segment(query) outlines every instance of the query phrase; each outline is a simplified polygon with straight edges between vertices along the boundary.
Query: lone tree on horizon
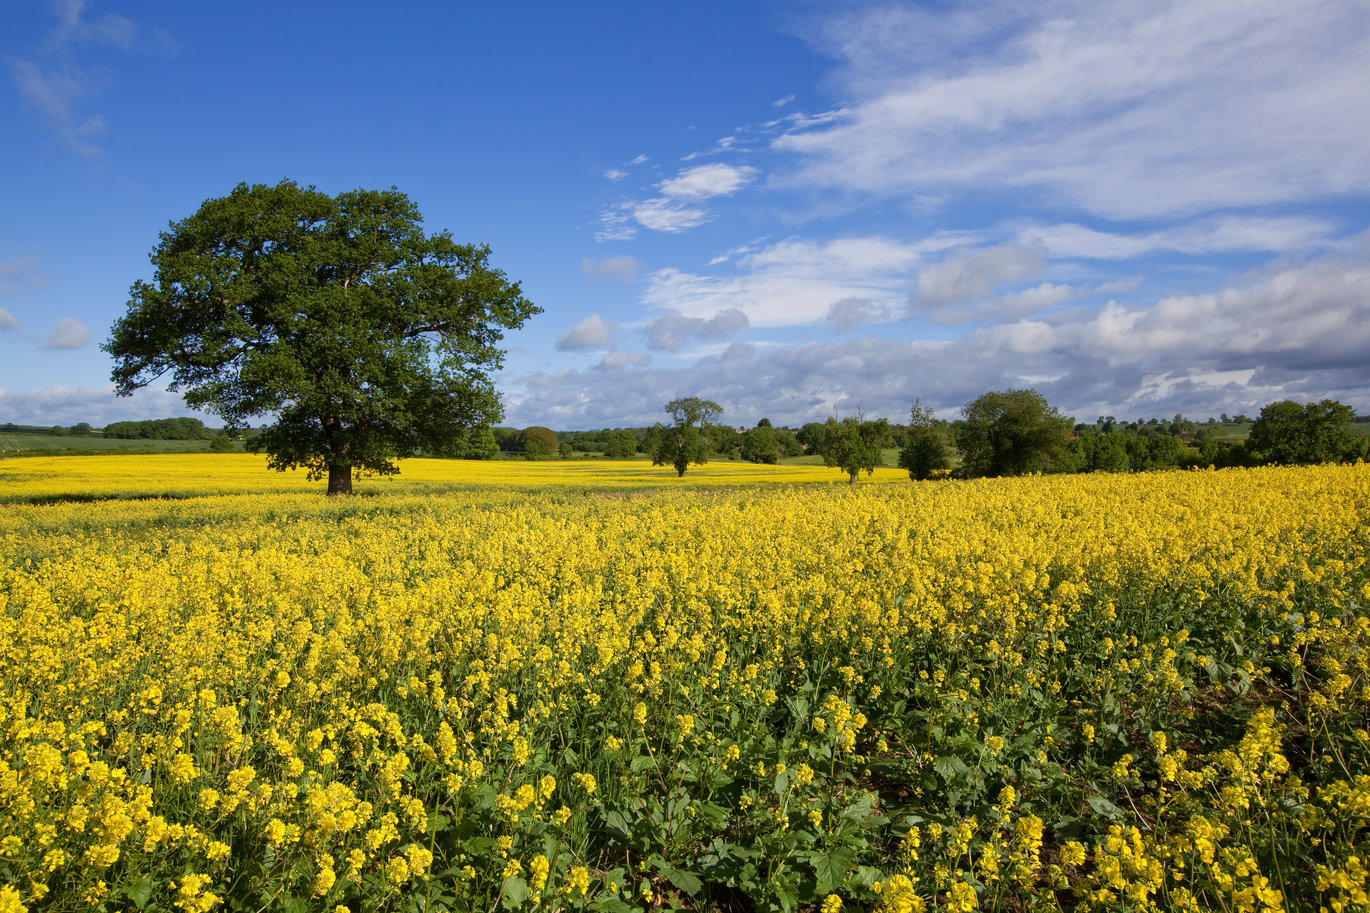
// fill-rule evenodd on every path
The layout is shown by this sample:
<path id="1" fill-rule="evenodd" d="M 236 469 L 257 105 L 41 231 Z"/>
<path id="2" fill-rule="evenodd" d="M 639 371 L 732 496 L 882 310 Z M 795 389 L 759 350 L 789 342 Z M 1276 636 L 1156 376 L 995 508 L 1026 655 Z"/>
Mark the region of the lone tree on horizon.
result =
<path id="1" fill-rule="evenodd" d="M 673 465 L 679 477 L 683 477 L 689 465 L 707 463 L 709 453 L 708 426 L 724 411 L 718 403 L 696 397 L 682 397 L 667 403 L 664 409 L 672 418 L 672 424 L 668 426 L 658 423 L 649 431 L 648 448 L 654 466 Z"/>
<path id="2" fill-rule="evenodd" d="M 327 477 L 329 495 L 351 493 L 353 471 L 395 475 L 395 459 L 423 451 L 439 454 L 460 450 L 469 430 L 497 423 L 503 413 L 490 374 L 503 364 L 502 330 L 517 328 L 541 310 L 522 296 L 519 284 L 488 265 L 489 247 L 455 243 L 447 232 L 425 235 L 418 207 L 399 191 L 347 191 L 334 197 L 286 180 L 274 186 L 239 184 L 228 196 L 206 201 L 193 216 L 171 224 L 150 256 L 155 278 L 133 283 L 127 313 L 116 322 L 102 348 L 116 359 L 112 377 L 122 397 L 170 372 L 172 390 L 184 389 L 186 404 L 221 416 L 229 430 L 243 427 L 251 417 L 276 414 L 275 424 L 245 442 L 249 451 L 266 453 L 272 469 L 306 468 L 310 479 Z"/>

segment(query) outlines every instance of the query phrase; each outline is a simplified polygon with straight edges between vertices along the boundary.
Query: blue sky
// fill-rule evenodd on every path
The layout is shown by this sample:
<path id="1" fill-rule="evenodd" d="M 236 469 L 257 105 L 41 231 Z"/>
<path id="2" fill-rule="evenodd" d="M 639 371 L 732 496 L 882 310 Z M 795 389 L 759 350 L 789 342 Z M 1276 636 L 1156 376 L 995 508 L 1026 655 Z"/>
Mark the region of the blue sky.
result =
<path id="1" fill-rule="evenodd" d="M 710 3 L 190 3 L 67 0 L 15 4 L 0 35 L 0 170 L 0 421 L 72 423 L 187 414 L 177 394 L 155 389 L 116 399 L 101 343 L 141 277 L 160 230 L 238 184 L 294 180 L 326 191 L 397 186 L 420 206 L 428 229 L 491 245 L 493 260 L 545 311 L 506 339 L 510 355 L 498 379 L 509 425 L 577 429 L 654 423 L 674 396 L 714 398 L 733 424 L 800 423 L 856 410 L 901 421 L 916 396 L 948 418 L 979 393 L 1031 385 L 1079 421 L 1251 413 L 1272 400 L 1335 398 L 1370 412 L 1370 4 L 1359 0 L 1236 0 L 1229 2 Z"/>

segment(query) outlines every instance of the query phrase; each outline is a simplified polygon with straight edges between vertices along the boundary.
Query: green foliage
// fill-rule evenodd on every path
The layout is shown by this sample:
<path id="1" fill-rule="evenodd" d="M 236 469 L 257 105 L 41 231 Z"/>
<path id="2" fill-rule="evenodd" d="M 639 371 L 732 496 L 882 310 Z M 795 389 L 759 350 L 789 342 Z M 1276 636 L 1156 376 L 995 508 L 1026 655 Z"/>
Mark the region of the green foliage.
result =
<path id="1" fill-rule="evenodd" d="M 1357 449 L 1357 441 L 1349 426 L 1356 416 L 1351 408 L 1337 401 L 1325 399 L 1320 402 L 1301 405 L 1288 399 L 1266 405 L 1251 427 L 1245 446 L 1257 462 L 1287 465 L 1309 465 L 1341 461 L 1352 457 Z"/>
<path id="2" fill-rule="evenodd" d="M 904 440 L 899 457 L 899 466 L 908 471 L 911 480 L 926 480 L 946 473 L 953 466 L 945 426 L 936 420 L 932 409 L 922 404 L 920 399 L 916 399 L 911 408 L 910 423 L 904 434 Z"/>
<path id="3" fill-rule="evenodd" d="M 780 450 L 777 431 L 768 423 L 748 430 L 743 436 L 741 451 L 742 458 L 756 463 L 774 464 L 778 462 Z"/>
<path id="4" fill-rule="evenodd" d="M 103 431 L 105 438 L 153 440 L 204 440 L 211 436 L 209 431 L 199 419 L 186 417 L 155 420 L 114 422 L 107 425 Z"/>
<path id="5" fill-rule="evenodd" d="M 519 443 L 525 458 L 531 460 L 548 457 L 558 453 L 558 441 L 556 433 L 550 429 L 542 426 L 531 426 L 521 431 Z"/>
<path id="6" fill-rule="evenodd" d="M 208 448 L 211 452 L 222 453 L 232 452 L 234 448 L 232 439 L 227 433 L 219 433 L 210 437 L 208 444 Z"/>
<path id="7" fill-rule="evenodd" d="M 707 432 L 714 418 L 722 414 L 722 407 L 717 403 L 695 397 L 686 397 L 673 400 L 663 408 L 672 418 L 672 425 L 656 424 L 649 433 L 648 450 L 652 455 L 653 465 L 672 465 L 679 476 L 683 476 L 690 464 L 701 465 L 707 462 L 710 451 L 710 443 Z"/>
<path id="8" fill-rule="evenodd" d="M 167 373 L 190 405 L 220 415 L 232 429 L 259 415 L 277 414 L 276 424 L 246 443 L 251 450 L 267 453 L 272 469 L 307 468 L 312 479 L 328 475 L 330 493 L 350 491 L 353 470 L 394 475 L 396 457 L 450 451 L 472 428 L 499 419 L 501 409 L 489 374 L 502 364 L 501 329 L 517 327 L 538 311 L 502 273 L 488 265 L 488 247 L 456 244 L 447 233 L 425 235 L 417 207 L 400 191 L 350 191 L 333 197 L 286 180 L 275 186 L 239 184 L 227 197 L 206 201 L 194 215 L 170 226 L 152 253 L 154 279 L 133 283 L 127 314 L 117 322 L 103 348 L 116 360 L 112 375 L 119 395 L 127 395 Z"/>
<path id="9" fill-rule="evenodd" d="M 629 429 L 619 429 L 614 431 L 605 450 L 605 455 L 612 459 L 630 459 L 636 455 L 637 449 L 637 442 L 636 435 Z"/>
<path id="10" fill-rule="evenodd" d="M 962 409 L 964 420 L 955 427 L 956 444 L 962 455 L 962 473 L 969 478 L 1061 471 L 1074 468 L 1068 445 L 1073 425 L 1071 419 L 1063 416 L 1032 388 L 985 393 Z"/>
<path id="11" fill-rule="evenodd" d="M 871 475 L 876 467 L 882 465 L 883 456 L 882 449 L 890 440 L 889 422 L 885 419 L 865 420 L 858 410 L 858 415 L 844 418 L 840 422 L 834 417 L 827 421 L 824 434 L 824 449 L 823 454 L 825 465 L 838 468 L 849 476 L 849 483 L 853 484 L 861 470 Z"/>
<path id="12" fill-rule="evenodd" d="M 498 455 L 499 449 L 493 430 L 488 426 L 483 426 L 471 430 L 468 436 L 468 449 L 466 455 L 468 459 L 489 460 L 494 458 Z"/>
<path id="13" fill-rule="evenodd" d="M 817 422 L 810 422 L 803 425 L 795 435 L 798 442 L 806 449 L 808 453 L 822 455 L 826 439 L 826 424 Z"/>

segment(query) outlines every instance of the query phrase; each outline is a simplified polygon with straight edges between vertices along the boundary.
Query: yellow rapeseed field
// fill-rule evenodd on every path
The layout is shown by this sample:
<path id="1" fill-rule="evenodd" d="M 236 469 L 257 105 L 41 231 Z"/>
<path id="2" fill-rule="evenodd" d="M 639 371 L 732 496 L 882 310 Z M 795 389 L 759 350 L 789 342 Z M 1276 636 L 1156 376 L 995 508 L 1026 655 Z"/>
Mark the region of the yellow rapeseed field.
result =
<path id="1" fill-rule="evenodd" d="M 1365 910 L 1370 886 L 1370 466 L 920 483 L 888 470 L 851 487 L 834 469 L 709 464 L 684 476 L 644 464 L 405 461 L 398 479 L 363 481 L 355 498 L 327 499 L 300 475 L 266 473 L 261 457 L 183 455 L 24 459 L 0 465 L 0 910 L 806 910 Z"/>

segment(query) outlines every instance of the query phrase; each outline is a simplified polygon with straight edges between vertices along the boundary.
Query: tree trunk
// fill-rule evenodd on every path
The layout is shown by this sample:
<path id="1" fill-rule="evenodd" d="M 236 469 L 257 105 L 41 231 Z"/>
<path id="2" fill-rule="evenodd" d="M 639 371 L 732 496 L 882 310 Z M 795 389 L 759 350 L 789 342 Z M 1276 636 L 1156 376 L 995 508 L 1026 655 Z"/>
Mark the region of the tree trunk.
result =
<path id="1" fill-rule="evenodd" d="M 328 484 L 328 495 L 350 495 L 352 491 L 352 466 L 331 466 L 327 469 L 329 473 Z"/>

